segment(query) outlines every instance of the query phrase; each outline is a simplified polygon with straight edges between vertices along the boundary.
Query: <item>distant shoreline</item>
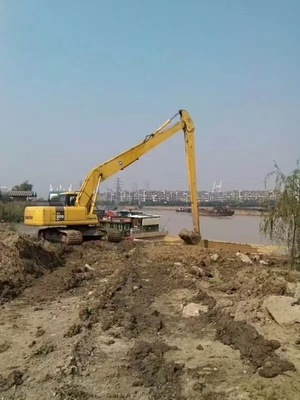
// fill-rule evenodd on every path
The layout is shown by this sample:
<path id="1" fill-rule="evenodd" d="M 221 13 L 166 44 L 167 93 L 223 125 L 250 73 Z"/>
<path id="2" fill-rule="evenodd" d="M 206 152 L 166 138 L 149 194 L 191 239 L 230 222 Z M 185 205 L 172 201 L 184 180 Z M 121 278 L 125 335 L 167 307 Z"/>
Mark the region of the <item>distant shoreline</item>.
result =
<path id="1" fill-rule="evenodd" d="M 246 208 L 237 208 L 239 209 L 233 208 L 235 212 L 235 215 L 254 216 L 261 216 L 261 211 L 256 209 Z M 173 211 L 175 212 L 178 207 L 176 206 L 145 206 L 140 210 L 161 210 L 161 211 L 165 210 L 169 211 Z M 211 209 L 214 207 L 201 207 L 199 208 L 207 209 Z M 125 208 L 129 208 L 131 207 L 127 207 Z"/>

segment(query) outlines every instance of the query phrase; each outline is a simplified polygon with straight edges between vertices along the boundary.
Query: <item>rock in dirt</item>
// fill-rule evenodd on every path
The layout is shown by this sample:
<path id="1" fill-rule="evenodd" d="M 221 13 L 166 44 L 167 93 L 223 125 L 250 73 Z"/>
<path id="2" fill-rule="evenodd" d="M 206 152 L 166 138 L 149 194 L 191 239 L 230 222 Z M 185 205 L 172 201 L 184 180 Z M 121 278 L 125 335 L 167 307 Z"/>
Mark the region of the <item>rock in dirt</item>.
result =
<path id="1" fill-rule="evenodd" d="M 136 250 L 136 248 L 134 248 L 129 251 L 128 252 L 126 255 L 126 258 L 129 258 L 133 256 Z"/>
<path id="2" fill-rule="evenodd" d="M 89 265 L 90 264 L 85 264 L 85 269 L 90 270 L 88 271 L 93 271 L 96 270 Z"/>
<path id="3" fill-rule="evenodd" d="M 292 295 L 298 302 L 300 299 L 300 282 L 288 282 L 286 288 L 286 290 L 287 294 Z"/>
<path id="4" fill-rule="evenodd" d="M 210 257 L 212 261 L 216 262 L 216 260 L 217 262 L 220 257 L 219 255 L 215 253 L 216 254 L 211 255 L 211 257 Z"/>
<path id="5" fill-rule="evenodd" d="M 251 257 L 254 262 L 258 262 L 261 258 L 260 254 L 256 253 L 251 254 Z"/>
<path id="6" fill-rule="evenodd" d="M 265 299 L 263 305 L 276 322 L 280 325 L 291 325 L 295 323 L 300 323 L 300 305 L 296 304 L 296 300 L 292 297 L 282 296 L 270 296 Z"/>
<path id="7" fill-rule="evenodd" d="M 295 282 L 288 282 L 286 285 L 286 293 L 289 295 L 293 296 L 295 295 L 296 287 L 297 283 Z"/>
<path id="8" fill-rule="evenodd" d="M 237 252 L 236 255 L 242 262 L 250 265 L 253 264 L 253 263 L 249 256 L 243 253 Z"/>
<path id="9" fill-rule="evenodd" d="M 195 266 L 192 266 L 190 269 L 190 273 L 195 276 L 198 277 L 203 277 L 205 274 L 203 269 L 199 267 Z"/>
<path id="10" fill-rule="evenodd" d="M 181 267 L 184 265 L 180 262 L 174 262 L 173 266 L 174 264 L 174 267 Z"/>
<path id="11" fill-rule="evenodd" d="M 217 306 L 221 308 L 224 308 L 231 307 L 235 304 L 234 303 L 231 299 L 225 298 L 221 298 L 217 300 Z"/>
<path id="12" fill-rule="evenodd" d="M 259 263 L 262 265 L 266 265 L 264 266 L 268 265 L 268 262 L 262 259 L 263 260 L 259 260 Z"/>
<path id="13" fill-rule="evenodd" d="M 193 317 L 198 316 L 200 312 L 202 312 L 206 313 L 208 310 L 208 306 L 203 305 L 194 303 L 189 303 L 189 304 L 183 307 L 182 313 L 183 317 L 189 318 L 187 317 Z"/>

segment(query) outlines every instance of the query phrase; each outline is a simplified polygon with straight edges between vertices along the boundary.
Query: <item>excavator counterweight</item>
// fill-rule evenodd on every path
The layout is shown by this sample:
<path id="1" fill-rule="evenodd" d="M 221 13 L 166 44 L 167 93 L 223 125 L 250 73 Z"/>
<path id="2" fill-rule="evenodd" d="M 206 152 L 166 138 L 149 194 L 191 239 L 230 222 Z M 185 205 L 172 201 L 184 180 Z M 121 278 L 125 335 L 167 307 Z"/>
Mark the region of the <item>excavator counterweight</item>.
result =
<path id="1" fill-rule="evenodd" d="M 173 117 L 169 119 L 153 132 L 145 137 L 143 141 L 103 163 L 98 165 L 89 171 L 84 180 L 79 191 L 60 193 L 58 203 L 50 202 L 44 206 L 27 206 L 24 213 L 24 225 L 39 226 L 39 238 L 54 242 L 63 242 L 69 244 L 80 244 L 86 238 L 92 239 L 102 237 L 105 233 L 99 229 L 99 223 L 98 218 L 94 211 L 100 184 L 118 172 L 126 168 L 148 152 L 182 129 L 184 133 L 185 150 L 193 225 L 193 231 L 185 231 L 179 235 L 187 244 L 198 244 L 201 239 L 197 201 L 196 171 L 194 133 L 194 123 L 186 110 L 180 110 Z M 120 235 L 115 232 L 107 232 L 107 240 L 117 242 L 121 240 Z M 178 114 L 181 120 L 171 126 L 167 127 Z"/>

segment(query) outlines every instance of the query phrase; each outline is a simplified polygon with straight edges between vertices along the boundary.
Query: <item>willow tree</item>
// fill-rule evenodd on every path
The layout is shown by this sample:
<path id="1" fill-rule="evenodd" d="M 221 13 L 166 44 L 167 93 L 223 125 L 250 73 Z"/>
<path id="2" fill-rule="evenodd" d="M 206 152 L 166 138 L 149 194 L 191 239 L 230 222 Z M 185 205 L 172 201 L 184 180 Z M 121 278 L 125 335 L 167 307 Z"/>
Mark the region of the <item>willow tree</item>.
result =
<path id="1" fill-rule="evenodd" d="M 285 175 L 275 162 L 275 169 L 267 175 L 265 179 L 265 186 L 267 187 L 270 179 L 275 178 L 275 185 L 274 189 L 275 197 L 275 205 L 267 207 L 267 211 L 262 214 L 262 219 L 260 228 L 262 232 L 272 240 L 275 240 L 286 246 L 290 257 L 291 265 L 294 267 L 300 263 L 300 160 L 298 159 L 296 168 L 292 171 L 290 175 Z"/>

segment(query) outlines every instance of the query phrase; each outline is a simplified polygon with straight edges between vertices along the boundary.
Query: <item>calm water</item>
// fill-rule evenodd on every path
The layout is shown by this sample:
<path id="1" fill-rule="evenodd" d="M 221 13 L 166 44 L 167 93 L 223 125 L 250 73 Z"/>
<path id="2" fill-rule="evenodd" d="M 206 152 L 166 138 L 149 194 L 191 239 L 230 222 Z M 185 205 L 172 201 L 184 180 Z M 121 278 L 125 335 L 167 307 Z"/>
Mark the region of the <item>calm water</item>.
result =
<path id="1" fill-rule="evenodd" d="M 260 235 L 259 228 L 260 217 L 256 216 L 249 216 L 235 215 L 232 217 L 223 218 L 200 216 L 200 226 L 202 237 L 206 239 L 215 240 L 231 241 L 244 243 L 261 244 L 269 244 L 271 243 Z M 148 209 L 143 212 L 161 215 L 161 228 L 168 230 L 170 235 L 178 235 L 178 234 L 182 228 L 192 229 L 192 218 L 190 214 L 180 213 L 171 210 L 157 209 Z M 23 233 L 36 234 L 37 230 L 36 228 L 22 225 L 20 225 L 18 230 Z"/>
<path id="2" fill-rule="evenodd" d="M 251 216 L 235 215 L 232 217 L 221 218 L 215 217 L 200 216 L 200 226 L 202 237 L 206 239 L 217 240 L 232 241 L 245 243 L 262 244 L 271 244 L 268 240 L 260 235 L 259 229 L 260 217 L 258 216 Z M 167 229 L 171 235 L 177 235 L 182 228 L 191 229 L 192 227 L 192 218 L 190 214 L 180 213 L 174 212 L 176 211 L 159 209 L 153 210 L 148 209 L 144 211 L 155 214 L 161 215 L 161 227 Z"/>

